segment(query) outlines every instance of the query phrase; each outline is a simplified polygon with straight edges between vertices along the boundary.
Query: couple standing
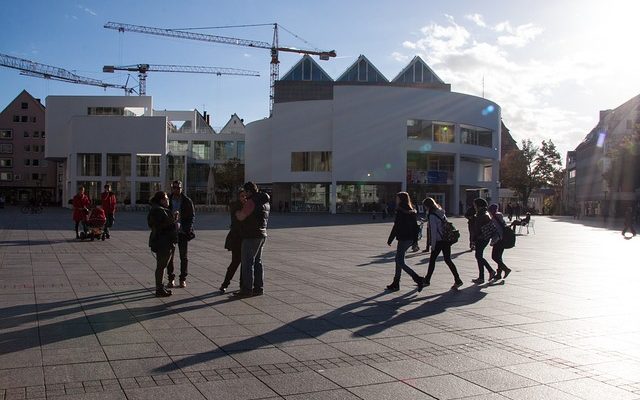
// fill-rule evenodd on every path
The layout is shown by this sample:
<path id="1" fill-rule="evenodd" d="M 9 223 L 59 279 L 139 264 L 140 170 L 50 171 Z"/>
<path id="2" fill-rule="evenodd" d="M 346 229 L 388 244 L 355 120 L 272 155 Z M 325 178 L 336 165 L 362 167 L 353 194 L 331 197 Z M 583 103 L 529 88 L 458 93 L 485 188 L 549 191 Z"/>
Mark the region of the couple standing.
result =
<path id="1" fill-rule="evenodd" d="M 258 190 L 257 186 L 252 182 L 247 182 L 239 192 L 237 201 L 232 204 L 230 208 L 231 226 L 225 242 L 225 248 L 232 252 L 232 258 L 219 292 L 225 293 L 239 266 L 241 265 L 240 290 L 232 295 L 236 297 L 247 297 L 263 295 L 264 273 L 262 262 L 262 252 L 267 236 L 267 226 L 270 210 L 269 195 Z"/>
<path id="2" fill-rule="evenodd" d="M 444 210 L 433 198 L 426 198 L 422 203 L 426 212 L 430 239 L 431 253 L 427 275 L 424 279 L 406 264 L 405 257 L 407 251 L 417 239 L 418 234 L 417 211 L 411 201 L 409 194 L 405 192 L 399 192 L 396 196 L 396 215 L 395 222 L 387 242 L 390 247 L 393 241 L 397 239 L 397 249 L 395 258 L 396 268 L 393 282 L 386 288 L 391 291 L 398 291 L 402 269 L 411 276 L 418 286 L 418 292 L 422 291 L 423 287 L 429 286 L 437 258 L 442 251 L 444 259 L 454 277 L 454 284 L 452 289 L 460 287 L 463 283 L 451 258 L 451 244 L 443 239 L 444 226 L 447 220 Z"/>

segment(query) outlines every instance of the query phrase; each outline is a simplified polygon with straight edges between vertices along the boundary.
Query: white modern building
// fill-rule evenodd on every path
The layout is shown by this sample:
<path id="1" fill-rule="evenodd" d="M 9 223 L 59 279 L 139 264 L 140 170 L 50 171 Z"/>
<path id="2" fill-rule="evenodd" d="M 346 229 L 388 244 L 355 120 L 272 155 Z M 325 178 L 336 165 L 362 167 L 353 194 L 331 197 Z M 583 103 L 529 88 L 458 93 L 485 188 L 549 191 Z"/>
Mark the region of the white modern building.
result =
<path id="1" fill-rule="evenodd" d="M 111 183 L 120 200 L 127 204 L 146 204 L 153 192 L 167 187 L 173 179 L 183 180 L 186 189 L 196 203 L 211 202 L 217 191 L 228 194 L 230 189 L 216 187 L 214 176 L 223 164 L 231 159 L 244 160 L 244 123 L 235 113 L 218 135 L 209 124 L 209 116 L 196 111 L 154 111 L 151 96 L 49 96 L 46 100 L 47 107 L 46 122 L 46 158 L 62 162 L 63 168 L 63 203 L 67 204 L 81 185 L 85 187 L 91 199 L 97 199 L 104 184 Z"/>
<path id="2" fill-rule="evenodd" d="M 501 111 L 497 104 L 484 98 L 454 92 L 417 56 L 391 81 L 384 77 L 366 57 L 361 56 L 335 81 L 311 57 L 305 56 L 276 84 L 274 109 L 272 117 L 247 124 L 246 130 L 246 176 L 271 192 L 275 209 L 286 203 L 292 211 L 345 212 L 367 212 L 378 209 L 386 202 L 393 201 L 396 192 L 406 189 L 417 201 L 429 195 L 435 198 L 451 213 L 456 214 L 478 194 L 497 200 L 499 183 Z"/>

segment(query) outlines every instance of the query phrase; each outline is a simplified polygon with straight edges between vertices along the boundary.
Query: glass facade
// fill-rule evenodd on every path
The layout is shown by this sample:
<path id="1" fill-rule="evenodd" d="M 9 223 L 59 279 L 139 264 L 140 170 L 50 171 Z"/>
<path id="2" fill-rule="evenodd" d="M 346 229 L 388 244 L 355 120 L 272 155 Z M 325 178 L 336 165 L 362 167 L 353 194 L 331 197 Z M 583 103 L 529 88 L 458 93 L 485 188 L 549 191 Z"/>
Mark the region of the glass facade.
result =
<path id="1" fill-rule="evenodd" d="M 291 152 L 291 172 L 331 172 L 332 168 L 332 152 L 328 151 L 317 151 L 313 152 Z"/>
<path id="2" fill-rule="evenodd" d="M 216 161 L 226 161 L 237 157 L 235 146 L 235 142 L 231 141 L 216 141 L 214 145 L 215 146 L 214 151 L 214 157 Z M 243 154 L 244 152 L 244 141 L 243 143 Z"/>
<path id="3" fill-rule="evenodd" d="M 407 152 L 407 183 L 422 184 L 448 184 L 452 183 L 455 167 L 455 155 L 446 155 L 416 152 Z"/>
<path id="4" fill-rule="evenodd" d="M 379 211 L 383 208 L 383 205 L 394 200 L 396 193 L 400 191 L 401 187 L 401 183 L 387 183 L 369 184 L 355 183 L 351 184 L 347 183 L 341 183 L 337 185 L 337 197 L 336 212 L 341 213 L 366 212 Z"/>
<path id="5" fill-rule="evenodd" d="M 329 210 L 330 198 L 330 184 L 302 183 L 296 183 L 291 185 L 291 211 L 296 212 L 326 212 Z"/>
<path id="6" fill-rule="evenodd" d="M 77 155 L 77 176 L 101 176 L 101 154 L 97 153 L 81 153 Z"/>
<path id="7" fill-rule="evenodd" d="M 188 141 L 173 140 L 169 140 L 167 144 L 168 146 L 168 151 L 171 153 L 184 152 L 188 151 Z"/>
<path id="8" fill-rule="evenodd" d="M 169 183 L 175 180 L 180 180 L 184 182 L 186 181 L 185 168 L 185 156 L 177 156 L 167 155 L 167 171 L 166 178 Z"/>
<path id="9" fill-rule="evenodd" d="M 444 143 L 455 143 L 455 127 L 453 124 L 439 123 L 431 121 L 415 119 L 407 120 L 407 138 L 415 140 L 423 140 Z"/>
<path id="10" fill-rule="evenodd" d="M 131 155 L 127 154 L 107 154 L 107 176 L 131 176 Z"/>
<path id="11" fill-rule="evenodd" d="M 490 130 L 475 128 L 461 127 L 460 134 L 461 132 L 461 143 L 464 144 L 476 145 L 486 147 L 493 147 L 493 142 L 492 138 L 494 133 Z"/>
<path id="12" fill-rule="evenodd" d="M 160 177 L 160 155 L 137 155 L 137 177 Z"/>
<path id="13" fill-rule="evenodd" d="M 150 199 L 157 191 L 161 190 L 161 184 L 158 182 L 136 182 L 136 204 L 148 204 Z"/>
<path id="14" fill-rule="evenodd" d="M 245 153 L 245 142 L 243 141 L 238 141 L 237 144 L 237 157 L 240 161 L 244 161 Z"/>
<path id="15" fill-rule="evenodd" d="M 101 182 L 97 181 L 78 181 L 73 195 L 76 194 L 79 187 L 82 186 L 85 188 L 85 193 L 91 201 L 92 205 L 100 204 Z"/>
<path id="16" fill-rule="evenodd" d="M 130 182 L 125 180 L 126 181 L 116 181 L 110 182 L 112 186 L 112 192 L 116 194 L 117 200 L 119 203 L 130 204 L 131 202 L 131 187 Z"/>
<path id="17" fill-rule="evenodd" d="M 192 141 L 192 152 L 194 157 L 199 160 L 210 160 L 210 156 L 211 142 L 209 141 Z"/>

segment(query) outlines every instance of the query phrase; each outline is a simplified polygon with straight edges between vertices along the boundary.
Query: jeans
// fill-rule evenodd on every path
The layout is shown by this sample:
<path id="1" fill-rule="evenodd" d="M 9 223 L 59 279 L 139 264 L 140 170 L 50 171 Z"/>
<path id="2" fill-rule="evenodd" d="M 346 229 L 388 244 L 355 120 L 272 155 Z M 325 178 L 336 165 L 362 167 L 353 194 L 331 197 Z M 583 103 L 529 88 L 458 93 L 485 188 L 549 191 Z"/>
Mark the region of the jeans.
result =
<path id="1" fill-rule="evenodd" d="M 225 288 L 228 287 L 236 272 L 241 263 L 241 248 L 235 248 L 231 251 L 232 255 L 232 259 L 227 269 L 225 277 L 223 282 L 221 286 Z M 242 277 L 242 272 L 241 270 L 240 279 L 240 286 L 242 287 L 243 280 Z"/>
<path id="2" fill-rule="evenodd" d="M 479 279 L 484 279 L 484 269 L 486 268 L 490 275 L 493 275 L 494 271 L 491 267 L 487 260 L 484 258 L 483 253 L 485 249 L 489 243 L 489 239 L 485 240 L 477 240 L 475 244 L 475 257 L 478 265 L 479 273 Z"/>
<path id="3" fill-rule="evenodd" d="M 417 283 L 420 279 L 419 275 L 406 264 L 405 259 L 405 255 L 408 249 L 413 245 L 414 241 L 410 240 L 404 240 L 402 241 L 398 240 L 397 244 L 397 248 L 395 258 L 395 271 L 394 282 L 400 282 L 401 272 L 403 270 L 408 273 Z"/>
<path id="4" fill-rule="evenodd" d="M 427 274 L 425 278 L 425 283 L 430 283 L 431 278 L 434 271 L 437 258 L 441 251 L 443 254 L 445 263 L 446 263 L 454 277 L 456 283 L 461 282 L 457 269 L 455 265 L 451 259 L 451 244 L 443 241 L 438 241 L 435 246 L 431 253 L 428 270 Z"/>
<path id="5" fill-rule="evenodd" d="M 186 235 L 178 234 L 178 247 L 180 259 L 180 273 L 179 277 L 180 281 L 184 281 L 188 275 L 188 241 Z M 168 278 L 170 281 L 175 279 L 174 268 L 174 253 L 168 263 L 167 270 Z"/>
<path id="6" fill-rule="evenodd" d="M 249 293 L 253 290 L 259 291 L 263 289 L 264 275 L 262 260 L 262 253 L 266 238 L 262 237 L 263 238 L 246 238 L 242 240 L 241 253 L 241 271 L 242 281 L 241 292 Z"/>
<path id="7" fill-rule="evenodd" d="M 109 235 L 110 229 L 113 225 L 114 221 L 114 215 L 111 213 L 107 213 L 106 216 L 106 222 L 104 228 L 104 233 L 107 235 Z"/>
<path id="8" fill-rule="evenodd" d="M 503 243 L 500 241 L 495 243 L 493 247 L 491 256 L 493 261 L 497 263 L 498 267 L 497 272 L 499 274 L 503 271 L 507 271 L 510 269 L 506 265 L 503 260 L 503 254 L 505 250 Z"/>
<path id="9" fill-rule="evenodd" d="M 156 266 L 155 277 L 156 287 L 162 287 L 163 283 L 163 277 L 164 271 L 168 266 L 173 257 L 175 250 L 175 246 L 171 245 L 170 247 L 166 248 L 159 249 L 156 255 Z"/>

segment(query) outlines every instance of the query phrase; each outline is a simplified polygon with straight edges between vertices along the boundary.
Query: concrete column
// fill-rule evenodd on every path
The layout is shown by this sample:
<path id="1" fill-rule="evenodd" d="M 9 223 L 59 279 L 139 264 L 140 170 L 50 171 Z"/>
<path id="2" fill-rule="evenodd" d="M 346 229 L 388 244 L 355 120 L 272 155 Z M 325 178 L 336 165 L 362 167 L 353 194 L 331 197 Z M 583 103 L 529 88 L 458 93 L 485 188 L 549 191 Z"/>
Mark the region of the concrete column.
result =
<path id="1" fill-rule="evenodd" d="M 452 215 L 458 215 L 460 210 L 459 211 L 460 195 L 460 187 L 461 165 L 461 158 L 459 152 L 456 152 L 454 158 L 454 171 L 453 194 L 453 210 Z"/>
<path id="2" fill-rule="evenodd" d="M 136 153 L 131 153 L 131 164 L 130 187 L 130 191 L 131 205 L 135 205 L 137 200 L 136 197 L 136 182 L 137 170 L 136 172 L 137 162 Z"/>
<path id="3" fill-rule="evenodd" d="M 490 189 L 491 197 L 491 203 L 499 203 L 499 174 L 500 164 L 499 160 L 492 160 L 492 176 Z"/>
<path id="4" fill-rule="evenodd" d="M 336 214 L 337 210 L 336 211 L 337 205 L 337 183 L 335 180 L 331 182 L 330 189 L 330 213 L 332 214 Z"/>
<path id="5" fill-rule="evenodd" d="M 102 189 L 107 182 L 108 179 L 107 174 L 107 153 L 102 152 L 104 153 L 101 153 L 101 173 L 100 171 L 101 179 L 101 183 L 99 189 L 98 187 L 98 192 L 102 194 Z"/>

